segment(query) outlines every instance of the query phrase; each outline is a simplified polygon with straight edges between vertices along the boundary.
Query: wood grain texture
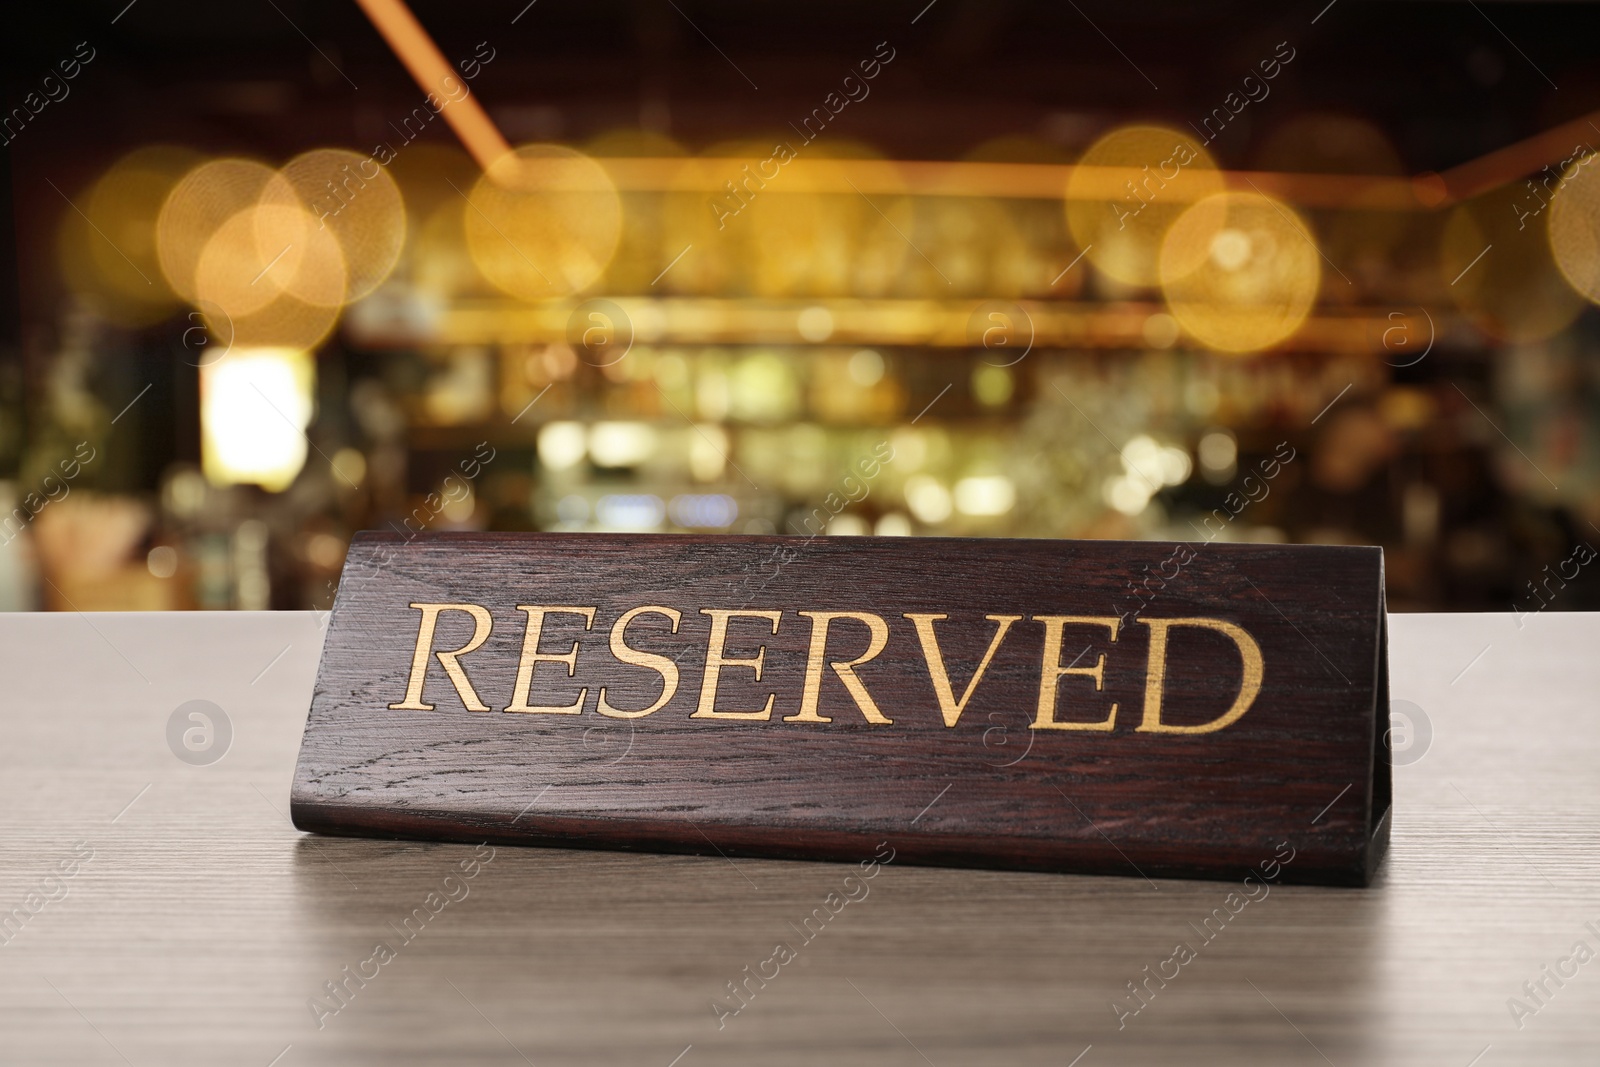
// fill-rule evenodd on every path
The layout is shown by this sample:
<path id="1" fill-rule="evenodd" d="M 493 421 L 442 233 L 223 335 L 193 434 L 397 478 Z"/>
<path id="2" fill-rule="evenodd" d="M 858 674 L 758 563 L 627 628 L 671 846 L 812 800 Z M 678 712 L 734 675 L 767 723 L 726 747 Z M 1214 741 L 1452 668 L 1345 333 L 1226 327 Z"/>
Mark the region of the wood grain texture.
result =
<path id="1" fill-rule="evenodd" d="M 96 857 L 0 951 L 0 1064 L 76 1064 L 338 1065 L 547 1064 L 724 1067 L 836 1064 L 1039 1067 L 1196 1064 L 1435 1067 L 1592 1064 L 1600 1047 L 1600 973 L 1589 963 L 1518 1030 L 1505 1003 L 1600 921 L 1600 738 L 1593 695 L 1600 690 L 1600 616 L 1545 613 L 1519 624 L 1509 614 L 1390 617 L 1394 696 L 1428 715 L 1433 739 L 1422 760 L 1395 767 L 1395 832 L 1389 857 L 1370 889 L 1281 886 L 1246 908 L 1120 1031 L 1110 1003 L 1224 901 L 1231 887 L 1211 882 L 889 866 L 720 1031 L 710 1005 L 843 883 L 857 865 L 507 847 L 320 1030 L 306 1003 L 346 966 L 359 964 L 473 852 L 472 846 L 303 835 L 289 826 L 286 802 L 323 636 L 312 614 L 0 615 L 8 698 L 0 713 L 0 912 L 18 907 L 77 840 L 92 842 Z M 224 759 L 203 768 L 178 761 L 163 736 L 173 710 L 196 697 L 216 702 L 231 718 L 235 737 Z"/>
<path id="2" fill-rule="evenodd" d="M 1379 751 L 1375 708 L 1383 707 L 1382 561 L 1379 549 L 1208 544 L 1148 601 L 1133 599 L 1128 583 L 1158 569 L 1175 546 L 1147 543 L 925 539 L 556 535 L 361 535 L 352 546 L 330 628 L 292 796 L 295 825 L 322 832 L 797 858 L 865 857 L 892 831 L 899 862 L 1162 876 L 1240 877 L 1267 861 L 1269 878 L 1364 885 L 1387 838 L 1388 768 Z M 1238 722 L 1205 734 L 1140 733 L 1155 619 L 1220 618 L 1252 635 L 1265 667 L 1259 696 Z M 1162 721 L 1191 727 L 1218 719 L 1240 693 L 1243 656 L 1226 635 L 1194 626 L 1169 632 Z M 422 615 L 415 603 L 469 603 L 487 609 L 493 631 L 459 662 L 473 689 L 463 693 L 433 659 L 417 709 L 404 710 Z M 764 656 L 760 682 L 749 667 L 722 667 L 715 705 L 730 709 L 772 709 L 765 721 L 706 720 L 702 685 L 712 622 L 703 609 L 781 612 L 776 635 L 767 617 L 730 620 L 726 656 Z M 682 680 L 667 705 L 641 719 L 597 715 L 600 689 L 618 709 L 647 709 L 664 693 L 661 673 L 616 660 L 606 640 L 615 619 L 643 604 L 681 612 L 677 633 L 665 615 L 640 617 L 626 633 L 634 646 L 672 659 Z M 804 612 L 854 612 L 881 617 L 888 637 L 881 653 L 854 669 L 871 705 L 861 705 L 824 661 L 853 659 L 869 650 L 867 623 L 837 618 L 809 677 L 820 682 L 815 721 L 799 721 L 815 624 Z M 540 648 L 577 656 L 574 665 L 541 663 L 531 677 L 533 705 L 582 705 L 581 714 L 502 712 L 512 703 L 528 618 L 518 604 L 595 608 L 592 630 L 580 614 L 546 616 Z M 956 725 L 948 726 L 911 613 L 948 616 L 933 624 L 955 695 L 971 680 L 1005 615 L 1014 619 Z M 1091 669 L 1103 660 L 1103 677 L 1060 675 L 1057 718 L 1081 724 L 1111 720 L 1111 731 L 1034 729 L 1045 661 Z M 460 649 L 483 630 L 462 610 L 439 613 L 434 649 Z M 1060 652 L 1046 655 L 1044 615 L 1104 619 L 1063 625 Z M 1292 862 L 1269 862 L 1289 840 Z"/>

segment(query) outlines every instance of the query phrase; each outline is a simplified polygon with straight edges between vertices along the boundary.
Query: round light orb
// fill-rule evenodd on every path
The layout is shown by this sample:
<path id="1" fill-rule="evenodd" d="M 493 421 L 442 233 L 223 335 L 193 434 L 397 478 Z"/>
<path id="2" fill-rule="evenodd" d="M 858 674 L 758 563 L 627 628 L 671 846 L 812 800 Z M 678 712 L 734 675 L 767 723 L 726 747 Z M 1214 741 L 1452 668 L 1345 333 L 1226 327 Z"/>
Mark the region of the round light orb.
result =
<path id="1" fill-rule="evenodd" d="M 196 293 L 198 306 L 219 308 L 234 320 L 254 313 L 285 293 L 312 306 L 338 308 L 345 302 L 345 275 L 341 250 L 336 239 L 303 208 L 281 204 L 257 204 L 230 217 L 206 243 L 196 268 Z"/>
<path id="2" fill-rule="evenodd" d="M 1195 203 L 1170 227 L 1160 250 L 1160 279 L 1170 312 L 1183 329 L 1210 348 L 1232 352 L 1250 352 L 1268 348 L 1293 334 L 1306 319 L 1321 283 L 1321 258 L 1308 225 L 1286 205 L 1256 192 L 1228 192 Z"/>
<path id="3" fill-rule="evenodd" d="M 398 261 L 406 239 L 406 208 L 399 187 L 387 171 L 372 158 L 344 149 L 317 149 L 297 156 L 282 167 L 262 193 L 262 205 L 304 208 L 312 217 L 318 230 L 329 232 L 338 244 L 346 277 L 343 301 L 352 302 L 372 293 L 389 275 Z"/>
<path id="4" fill-rule="evenodd" d="M 1134 125 L 1114 129 L 1092 144 L 1074 168 L 1066 189 L 1066 217 L 1074 240 L 1097 269 L 1121 283 L 1148 287 L 1159 281 L 1159 257 L 1164 235 L 1177 219 L 1197 202 L 1224 190 L 1224 181 L 1212 158 L 1192 135 L 1160 126 Z"/>
<path id="5" fill-rule="evenodd" d="M 274 174 L 271 168 L 251 160 L 229 158 L 205 162 L 189 171 L 174 187 L 161 208 L 156 223 L 156 246 L 160 270 L 175 293 L 192 303 L 198 301 L 197 270 L 206 246 L 227 221 L 244 209 L 254 206 Z"/>
<path id="6" fill-rule="evenodd" d="M 617 190 L 604 168 L 581 152 L 555 145 L 526 145 L 500 157 L 474 185 L 462 206 L 468 249 L 473 261 L 488 281 L 511 296 L 532 301 L 562 297 L 586 288 L 601 276 L 615 253 L 621 233 L 621 205 Z"/>
<path id="7" fill-rule="evenodd" d="M 1550 248 L 1557 267 L 1570 285 L 1591 302 L 1600 303 L 1600 166 L 1600 157 L 1588 156 L 1568 166 L 1563 172 L 1557 194 L 1552 196 L 1547 212 L 1546 226 Z"/>

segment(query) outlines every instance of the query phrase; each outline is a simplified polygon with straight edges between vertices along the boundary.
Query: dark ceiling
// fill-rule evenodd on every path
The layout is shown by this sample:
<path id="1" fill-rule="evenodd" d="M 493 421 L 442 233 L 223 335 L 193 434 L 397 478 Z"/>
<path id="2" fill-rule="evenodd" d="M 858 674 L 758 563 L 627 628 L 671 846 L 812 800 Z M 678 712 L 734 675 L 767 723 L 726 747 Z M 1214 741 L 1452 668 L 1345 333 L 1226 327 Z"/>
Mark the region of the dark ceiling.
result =
<path id="1" fill-rule="evenodd" d="M 1179 124 L 1197 121 L 1285 41 L 1296 58 L 1214 148 L 1224 164 L 1247 165 L 1259 139 L 1283 118 L 1314 109 L 1350 112 L 1371 119 L 1388 132 L 1411 170 L 1440 169 L 1600 106 L 1593 42 L 1600 37 L 1600 11 L 1588 4 L 1332 3 L 1122 3 L 1094 0 L 1052 4 L 999 0 L 906 0 L 889 3 L 730 3 L 723 0 L 500 0 L 472 3 L 419 0 L 412 7 L 451 60 L 469 57 L 483 41 L 496 57 L 472 86 L 512 139 L 582 139 L 617 125 L 656 124 L 693 149 L 726 138 L 776 131 L 820 102 L 856 62 L 887 40 L 897 59 L 872 86 L 876 103 L 843 117 L 849 134 L 900 158 L 954 158 L 999 135 L 1020 134 L 1057 139 L 1067 150 L 1108 123 L 1143 117 Z M 131 145 L 164 140 L 280 158 L 315 143 L 361 145 L 391 117 L 414 107 L 421 94 L 351 0 L 107 0 L 93 4 L 42 4 L 8 12 L 5 106 L 12 107 L 83 40 L 96 52 L 65 100 L 51 106 L 12 146 L 18 166 L 71 171 L 100 165 Z"/>

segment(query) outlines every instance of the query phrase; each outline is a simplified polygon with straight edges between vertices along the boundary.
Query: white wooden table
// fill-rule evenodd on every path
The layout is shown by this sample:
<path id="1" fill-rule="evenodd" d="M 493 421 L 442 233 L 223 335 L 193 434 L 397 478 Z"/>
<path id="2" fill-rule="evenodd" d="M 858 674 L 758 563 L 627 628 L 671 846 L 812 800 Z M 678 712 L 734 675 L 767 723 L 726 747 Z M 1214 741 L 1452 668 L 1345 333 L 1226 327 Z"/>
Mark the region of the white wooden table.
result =
<path id="1" fill-rule="evenodd" d="M 1501 1065 L 1600 1063 L 1600 959 L 1578 965 L 1574 945 L 1600 948 L 1600 616 L 1547 613 L 1518 624 L 1511 614 L 1393 617 L 1392 696 L 1424 709 L 1433 737 L 1423 757 L 1397 768 L 1393 846 L 1377 885 L 1365 891 L 1282 886 L 1245 908 L 1121 1029 L 1112 1004 L 1224 900 L 1229 884 L 889 867 L 720 1029 L 712 1001 L 735 1005 L 726 987 L 765 959 L 851 870 L 841 865 L 503 848 L 464 878 L 472 847 L 305 837 L 287 823 L 287 794 L 322 637 L 315 614 L 0 615 L 0 660 L 6 687 L 0 767 L 0 1062 L 26 1064 L 642 1064 L 1106 1065 L 1179 1063 Z M 204 766 L 180 761 L 166 739 L 171 713 L 195 698 L 220 706 L 234 734 L 225 756 Z M 333 1000 L 324 983 L 342 980 L 347 993 Z M 1528 1005 L 1517 1026 L 1509 999 Z M 381 941 L 393 958 L 370 963 Z M 1543 966 L 1577 972 L 1553 981 Z"/>

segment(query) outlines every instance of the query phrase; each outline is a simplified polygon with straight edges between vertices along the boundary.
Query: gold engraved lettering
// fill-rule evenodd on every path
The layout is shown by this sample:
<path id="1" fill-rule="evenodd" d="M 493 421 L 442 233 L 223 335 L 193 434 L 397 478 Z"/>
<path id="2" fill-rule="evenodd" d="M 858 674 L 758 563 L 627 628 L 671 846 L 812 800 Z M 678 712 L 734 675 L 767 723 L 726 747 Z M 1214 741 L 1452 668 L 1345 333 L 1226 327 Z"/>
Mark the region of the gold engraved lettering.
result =
<path id="1" fill-rule="evenodd" d="M 835 661 L 829 664 L 847 689 L 868 722 L 887 725 L 893 723 L 878 708 L 855 672 L 854 668 L 877 657 L 887 645 L 889 631 L 887 623 L 880 615 L 864 612 L 837 612 L 799 611 L 800 615 L 813 620 L 806 673 L 799 713 L 783 718 L 787 722 L 808 722 L 827 723 L 833 720 L 818 713 L 827 638 L 831 622 L 836 619 L 851 619 L 866 624 L 870 633 L 868 649 L 856 659 Z"/>
<path id="2" fill-rule="evenodd" d="M 711 626 L 698 709 L 689 717 L 743 720 L 769 720 L 776 694 L 769 694 L 762 709 L 754 711 L 716 710 L 714 706 L 721 668 L 725 666 L 747 666 L 753 668 L 756 682 L 761 680 L 766 649 L 764 644 L 754 658 L 729 658 L 724 655 L 729 620 L 738 617 L 766 619 L 770 621 L 772 634 L 777 634 L 782 612 L 778 610 L 748 610 L 700 609 L 700 613 L 711 617 Z"/>
<path id="3" fill-rule="evenodd" d="M 1094 679 L 1096 692 L 1103 691 L 1105 654 L 1101 653 L 1092 667 L 1064 666 L 1060 664 L 1064 627 L 1069 624 L 1102 626 L 1108 628 L 1111 642 L 1116 643 L 1120 618 L 1115 616 L 1098 617 L 1088 616 L 1034 616 L 1034 620 L 1044 623 L 1045 629 L 1042 670 L 1036 721 L 1030 725 L 1032 729 L 1110 731 L 1114 728 L 1118 705 L 1113 701 L 1106 719 L 1096 722 L 1080 722 L 1060 721 L 1055 718 L 1060 675 L 1068 674 L 1083 675 Z"/>
<path id="4" fill-rule="evenodd" d="M 1190 618 L 1144 619 L 1138 621 L 1151 628 L 1143 720 L 1137 731 L 1176 734 L 1200 734 L 1218 731 L 1238 720 L 1249 709 L 1260 690 L 1263 679 L 1263 658 L 1259 646 L 1249 633 L 1234 623 L 1214 618 Z M 1198 725 L 1172 725 L 1161 722 L 1162 704 L 1169 630 L 1180 625 L 1213 630 L 1230 638 L 1239 649 L 1242 665 L 1242 675 L 1239 692 L 1228 711 L 1213 721 Z"/>
<path id="5" fill-rule="evenodd" d="M 1021 620 L 1021 615 L 987 615 L 985 619 L 998 624 L 995 633 L 982 660 L 971 677 L 959 701 L 955 700 L 952 687 L 934 629 L 934 622 L 949 618 L 946 614 L 925 614 L 905 613 L 904 617 L 911 620 L 915 626 L 946 726 L 952 728 L 956 726 L 973 693 L 998 650 L 1012 623 Z"/>
<path id="6" fill-rule="evenodd" d="M 661 696 L 651 705 L 641 710 L 629 711 L 617 708 L 608 703 L 605 686 L 598 691 L 597 710 L 601 715 L 618 718 L 642 718 L 664 707 L 674 696 L 679 685 L 679 671 L 675 661 L 665 656 L 644 652 L 630 647 L 625 640 L 626 627 L 641 614 L 652 613 L 667 617 L 671 622 L 671 632 L 677 634 L 682 613 L 670 607 L 647 605 L 634 608 L 623 614 L 615 623 L 610 633 L 610 649 L 614 657 L 625 663 L 654 670 L 663 677 L 663 690 Z"/>
<path id="7" fill-rule="evenodd" d="M 434 710 L 434 705 L 423 703 L 422 698 L 427 668 L 439 614 L 447 609 L 468 612 L 474 621 L 474 634 L 465 645 L 453 651 L 439 651 L 435 653 L 466 708 L 471 711 L 486 711 L 491 710 L 482 703 L 458 662 L 458 657 L 478 649 L 490 635 L 493 621 L 487 609 L 477 604 L 463 603 L 409 603 L 410 607 L 422 612 L 405 698 L 400 703 L 388 705 L 390 710 Z"/>
<path id="8" fill-rule="evenodd" d="M 569 678 L 575 676 L 579 643 L 575 639 L 568 653 L 547 653 L 538 650 L 545 618 L 549 614 L 559 613 L 579 615 L 585 618 L 585 631 L 592 629 L 596 607 L 518 605 L 517 610 L 526 612 L 528 617 L 512 701 L 503 711 L 518 713 L 580 714 L 589 689 L 582 688 L 576 700 L 570 705 L 529 705 L 528 700 L 536 668 L 540 661 L 566 664 Z"/>

